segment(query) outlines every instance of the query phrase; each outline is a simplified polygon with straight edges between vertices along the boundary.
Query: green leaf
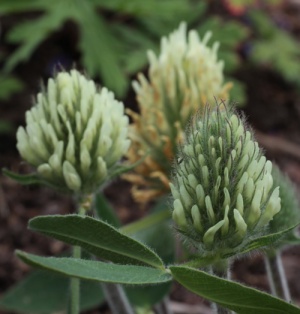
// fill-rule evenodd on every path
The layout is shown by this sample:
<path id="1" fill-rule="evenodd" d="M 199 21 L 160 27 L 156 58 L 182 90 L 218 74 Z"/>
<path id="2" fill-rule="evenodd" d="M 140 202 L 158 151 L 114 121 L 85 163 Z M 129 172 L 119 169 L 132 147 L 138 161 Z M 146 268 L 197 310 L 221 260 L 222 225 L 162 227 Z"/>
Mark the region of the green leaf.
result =
<path id="1" fill-rule="evenodd" d="M 187 289 L 204 298 L 217 303 L 224 307 L 225 307 L 240 314 L 280 314 L 284 313 L 295 314 L 300 314 L 300 309 L 292 305 L 274 297 L 268 294 L 252 288 L 241 285 L 241 284 L 226 280 L 195 269 L 181 266 L 171 266 L 170 268 L 171 272 L 175 279 Z"/>
<path id="2" fill-rule="evenodd" d="M 136 239 L 146 244 L 155 250 L 155 251 L 162 259 L 166 264 L 170 263 L 174 263 L 175 255 L 175 238 L 172 230 L 170 226 L 171 225 L 170 220 L 171 215 L 170 211 L 166 206 L 166 201 L 164 200 L 151 210 L 155 212 L 140 220 L 122 228 L 126 233 L 131 235 Z M 152 286 L 142 287 L 126 287 L 125 289 L 130 301 L 138 306 L 149 307 L 161 301 L 170 291 L 172 282 Z M 159 209 L 162 205 L 163 209 Z M 159 240 L 157 239 L 159 234 Z"/>
<path id="3" fill-rule="evenodd" d="M 15 286 L 5 293 L 0 302 L 0 309 L 2 310 L 18 312 L 18 313 L 45 314 L 64 311 L 68 302 L 68 291 L 70 279 L 52 272 L 41 270 L 33 272 Z M 101 290 L 100 284 L 98 282 L 86 281 L 82 280 L 80 286 L 81 292 L 80 296 L 81 310 L 88 310 L 101 304 L 104 300 L 104 296 Z"/>
<path id="4" fill-rule="evenodd" d="M 247 100 L 246 87 L 246 85 L 232 77 L 227 77 L 226 80 L 226 82 L 232 82 L 233 84 L 233 86 L 231 90 L 230 91 L 230 101 L 236 105 L 237 107 L 241 107 L 245 105 Z"/>
<path id="5" fill-rule="evenodd" d="M 29 221 L 29 228 L 70 244 L 80 246 L 89 252 L 101 258 L 123 264 L 128 263 L 138 265 L 149 265 L 154 267 L 163 268 L 163 263 L 159 256 L 143 244 L 125 235 L 105 222 L 91 218 L 87 216 L 83 217 L 78 215 L 71 215 L 61 216 L 58 215 L 54 216 L 49 216 L 37 217 Z"/>
<path id="6" fill-rule="evenodd" d="M 2 100 L 6 100 L 13 94 L 22 90 L 23 86 L 23 84 L 17 79 L 11 76 L 5 75 L 0 74 L 0 99 Z"/>
<path id="7" fill-rule="evenodd" d="M 109 203 L 105 196 L 100 192 L 95 195 L 95 210 L 98 217 L 102 220 L 115 227 L 118 228 L 122 225 L 115 211 Z"/>
<path id="8" fill-rule="evenodd" d="M 26 185 L 36 184 L 40 184 L 41 182 L 40 178 L 35 174 L 21 175 L 4 168 L 5 169 L 2 169 L 3 174 L 12 179 L 16 181 L 21 184 Z"/>
<path id="9" fill-rule="evenodd" d="M 172 279 L 171 275 L 164 270 L 141 266 L 129 265 L 122 265 L 97 261 L 71 258 L 66 258 L 42 257 L 18 251 L 16 255 L 26 263 L 35 267 L 53 271 L 63 275 L 89 280 L 111 283 L 132 284 L 139 284 L 143 285 L 167 282 Z"/>
<path id="10" fill-rule="evenodd" d="M 280 240 L 283 236 L 291 231 L 296 228 L 299 224 L 298 222 L 297 224 L 289 228 L 276 233 L 274 233 L 255 239 L 249 242 L 249 243 L 245 248 L 244 247 L 240 253 L 243 254 L 262 247 L 272 246 L 276 241 Z"/>
<path id="11" fill-rule="evenodd" d="M 46 181 L 40 178 L 36 173 L 24 175 L 18 174 L 9 170 L 5 168 L 3 169 L 2 170 L 3 174 L 14 180 L 19 183 L 23 185 L 30 185 L 39 184 L 47 186 L 53 189 L 58 190 L 58 188 L 57 186 Z M 59 188 L 59 190 L 63 192 L 68 193 L 68 191 L 62 188 Z"/>
<path id="12" fill-rule="evenodd" d="M 10 57 L 5 65 L 5 71 L 11 71 L 16 65 L 22 61 L 26 61 L 30 57 L 34 51 L 45 39 L 52 32 L 60 28 L 66 18 L 66 11 L 63 6 L 56 3 L 53 8 L 53 12 L 34 21 L 25 22 L 20 25 L 15 26 L 8 35 L 9 42 L 14 43 L 23 43 Z"/>
<path id="13" fill-rule="evenodd" d="M 212 32 L 212 37 L 211 42 L 219 42 L 222 50 L 226 48 L 231 50 L 237 47 L 240 42 L 244 41 L 247 37 L 249 33 L 248 29 L 240 23 L 232 21 L 228 21 L 224 22 L 221 18 L 214 16 L 209 18 L 203 23 L 201 25 L 198 29 L 200 36 L 203 37 L 205 33 L 209 31 Z"/>
<path id="14" fill-rule="evenodd" d="M 250 19 L 251 19 L 255 29 L 258 31 L 259 35 L 267 38 L 273 36 L 276 31 L 276 27 L 269 16 L 267 14 L 260 10 L 251 10 L 249 13 Z"/>
<path id="15" fill-rule="evenodd" d="M 108 88 L 112 89 L 118 96 L 122 96 L 127 89 L 129 84 L 121 68 L 119 61 L 118 50 L 116 44 L 116 39 L 110 31 L 110 27 L 101 16 L 97 15 L 97 12 L 86 2 L 79 2 L 80 4 L 77 9 L 76 15 L 76 19 L 80 26 L 80 31 L 81 35 L 79 43 L 79 47 L 83 53 L 83 61 L 88 73 L 92 76 L 100 75 Z"/>
<path id="16" fill-rule="evenodd" d="M 128 235 L 134 236 L 132 235 L 138 234 L 149 228 L 150 228 L 156 224 L 163 222 L 171 218 L 171 214 L 169 209 L 164 209 L 166 210 L 161 210 L 145 217 L 135 222 L 126 225 L 126 226 L 122 227 L 122 231 Z"/>
<path id="17" fill-rule="evenodd" d="M 0 5 L 0 11 L 1 15 L 6 14 L 22 12 L 38 10 L 41 10 L 45 8 L 45 1 L 37 0 L 26 0 L 28 1 L 20 0 L 13 0 L 15 1 L 7 0 L 1 0 Z"/>

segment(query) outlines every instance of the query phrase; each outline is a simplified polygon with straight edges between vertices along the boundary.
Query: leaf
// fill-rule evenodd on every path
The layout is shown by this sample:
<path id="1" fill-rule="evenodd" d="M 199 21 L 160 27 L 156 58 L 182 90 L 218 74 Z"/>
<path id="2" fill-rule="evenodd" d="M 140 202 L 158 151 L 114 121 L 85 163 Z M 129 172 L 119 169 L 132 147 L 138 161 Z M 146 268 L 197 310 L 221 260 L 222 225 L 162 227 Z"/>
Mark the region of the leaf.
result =
<path id="1" fill-rule="evenodd" d="M 272 246 L 276 241 L 280 240 L 283 236 L 291 231 L 296 228 L 299 224 L 298 222 L 297 224 L 289 228 L 276 233 L 273 233 L 253 240 L 249 242 L 249 244 L 245 247 L 239 253 L 243 254 L 262 247 Z"/>
<path id="2" fill-rule="evenodd" d="M 0 99 L 3 100 L 7 100 L 13 94 L 22 90 L 23 86 L 23 84 L 17 79 L 12 76 L 4 75 L 0 74 Z"/>
<path id="3" fill-rule="evenodd" d="M 40 178 L 35 174 L 20 175 L 5 168 L 3 169 L 2 170 L 3 174 L 12 179 L 16 181 L 21 184 L 26 185 L 36 184 L 40 184 L 41 182 Z"/>
<path id="4" fill-rule="evenodd" d="M 155 212 L 140 220 L 122 228 L 126 233 L 131 235 L 136 239 L 146 244 L 155 250 L 156 253 L 161 257 L 165 264 L 174 263 L 175 255 L 175 238 L 173 234 L 173 231 L 170 226 L 171 225 L 170 220 L 170 210 L 166 206 L 166 200 L 160 203 L 151 210 Z M 142 287 L 126 287 L 125 290 L 131 302 L 139 306 L 151 306 L 162 300 L 170 291 L 172 282 L 152 286 Z M 157 239 L 159 234 L 159 240 Z M 164 207 L 160 209 L 159 207 Z"/>
<path id="5" fill-rule="evenodd" d="M 263 292 L 243 285 L 214 276 L 199 270 L 181 266 L 171 266 L 170 268 L 171 272 L 175 279 L 187 289 L 204 298 L 217 303 L 224 307 L 225 307 L 240 314 L 280 314 L 284 313 L 295 314 L 300 314 L 300 309 L 292 305 Z"/>
<path id="6" fill-rule="evenodd" d="M 127 89 L 129 84 L 120 66 L 118 52 L 116 45 L 116 39 L 110 31 L 110 28 L 101 16 L 97 15 L 96 10 L 85 2 L 81 2 L 77 9 L 76 18 L 80 26 L 80 31 L 81 35 L 79 43 L 79 47 L 83 53 L 83 61 L 88 73 L 92 76 L 100 75 L 108 88 L 113 89 L 118 96 L 124 95 L 124 93 Z"/>
<path id="7" fill-rule="evenodd" d="M 257 30 L 260 36 L 267 38 L 272 37 L 276 31 L 276 27 L 268 15 L 260 10 L 251 10 L 251 12 L 249 12 L 250 19 L 251 19 L 255 29 Z"/>
<path id="8" fill-rule="evenodd" d="M 52 32 L 60 28 L 66 18 L 66 9 L 62 6 L 57 3 L 53 6 L 53 10 L 49 14 L 38 19 L 34 21 L 25 22 L 20 25 L 16 26 L 12 29 L 8 35 L 9 42 L 14 43 L 23 43 L 10 57 L 5 65 L 5 71 L 10 71 L 19 63 L 27 60 L 31 56 L 34 51 L 44 40 Z"/>
<path id="9" fill-rule="evenodd" d="M 19 183 L 23 185 L 28 185 L 39 184 L 47 186 L 53 189 L 57 190 L 67 193 L 69 192 L 65 189 L 57 186 L 46 181 L 39 177 L 36 173 L 23 175 L 13 172 L 5 168 L 2 169 L 3 174 L 14 180 Z"/>
<path id="10" fill-rule="evenodd" d="M 29 221 L 29 228 L 72 245 L 76 245 L 80 246 L 89 252 L 101 258 L 122 264 L 127 263 L 137 265 L 148 265 L 159 268 L 163 268 L 163 263 L 159 256 L 143 244 L 125 235 L 105 222 L 91 218 L 87 216 L 83 217 L 78 215 L 69 215 L 63 216 L 56 215 L 50 216 L 37 217 Z"/>
<path id="11" fill-rule="evenodd" d="M 5 293 L 0 302 L 0 307 L 2 310 L 11 311 L 28 314 L 48 314 L 65 310 L 68 300 L 68 291 L 70 279 L 52 272 L 41 270 L 33 272 L 15 286 Z M 81 290 L 80 305 L 81 310 L 88 310 L 100 304 L 105 300 L 99 283 L 90 281 L 86 281 L 82 280 L 80 286 Z"/>
<path id="12" fill-rule="evenodd" d="M 26 0 L 28 1 L 20 0 L 13 0 L 15 1 L 7 0 L 1 0 L 0 5 L 0 9 L 1 15 L 6 14 L 22 12 L 38 10 L 41 10 L 45 8 L 45 1 L 37 0 Z"/>
<path id="13" fill-rule="evenodd" d="M 246 87 L 243 83 L 231 77 L 227 77 L 226 82 L 232 82 L 233 84 L 233 86 L 231 90 L 230 91 L 230 101 L 236 105 L 237 107 L 241 107 L 245 105 L 247 100 Z"/>
<path id="14" fill-rule="evenodd" d="M 118 228 L 122 225 L 115 211 L 109 203 L 105 196 L 100 192 L 95 195 L 95 205 L 94 207 L 98 217 L 102 220 L 115 227 Z"/>
<path id="15" fill-rule="evenodd" d="M 230 51 L 238 46 L 238 44 L 246 39 L 249 33 L 248 29 L 240 23 L 233 21 L 225 22 L 219 17 L 214 16 L 209 18 L 203 23 L 202 22 L 198 30 L 201 37 L 208 31 L 212 32 L 212 37 L 210 41 L 213 42 L 220 42 L 220 51 L 221 51 L 227 48 L 229 52 Z"/>
<path id="16" fill-rule="evenodd" d="M 139 233 L 146 229 L 151 227 L 155 225 L 156 224 L 163 222 L 171 218 L 171 215 L 169 209 L 164 209 L 166 210 L 161 210 L 145 217 L 135 222 L 126 225 L 126 226 L 122 227 L 122 231 L 128 235 L 134 235 Z"/>
<path id="17" fill-rule="evenodd" d="M 122 265 L 110 263 L 106 263 L 98 261 L 69 258 L 42 257 L 18 251 L 16 253 L 18 257 L 26 263 L 35 267 L 53 271 L 66 276 L 76 277 L 82 279 L 111 283 L 132 284 L 140 284 L 142 285 L 167 282 L 172 279 L 171 275 L 164 270 L 141 266 L 131 265 Z"/>

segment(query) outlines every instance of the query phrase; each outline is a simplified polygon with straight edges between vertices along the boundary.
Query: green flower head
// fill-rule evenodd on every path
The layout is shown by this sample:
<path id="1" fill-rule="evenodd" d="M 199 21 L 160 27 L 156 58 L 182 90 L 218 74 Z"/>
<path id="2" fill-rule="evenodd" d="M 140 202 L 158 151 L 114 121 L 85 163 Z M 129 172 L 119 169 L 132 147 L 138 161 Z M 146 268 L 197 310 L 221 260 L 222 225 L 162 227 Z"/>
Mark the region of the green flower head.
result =
<path id="1" fill-rule="evenodd" d="M 272 169 L 272 163 L 266 159 L 254 138 L 252 132 L 245 125 L 245 121 L 232 110 L 221 105 L 214 109 L 206 108 L 204 114 L 197 115 L 192 122 L 184 143 L 181 148 L 175 165 L 172 183 L 170 184 L 174 200 L 173 207 L 173 218 L 180 232 L 193 241 L 201 251 L 222 255 L 245 245 L 249 238 L 266 233 L 268 224 L 280 210 L 279 187 L 273 186 Z"/>
<path id="2" fill-rule="evenodd" d="M 99 89 L 92 80 L 88 79 L 76 70 L 69 72 L 61 72 L 53 79 L 49 79 L 46 88 L 37 95 L 36 103 L 26 114 L 26 127 L 19 127 L 17 134 L 17 147 L 21 155 L 26 161 L 37 169 L 38 176 L 44 181 L 57 188 L 76 193 L 91 193 L 106 180 L 111 170 L 127 150 L 131 141 L 127 140 L 128 122 L 128 117 L 124 115 L 124 107 L 122 103 L 115 100 L 114 95 L 105 88 Z"/>

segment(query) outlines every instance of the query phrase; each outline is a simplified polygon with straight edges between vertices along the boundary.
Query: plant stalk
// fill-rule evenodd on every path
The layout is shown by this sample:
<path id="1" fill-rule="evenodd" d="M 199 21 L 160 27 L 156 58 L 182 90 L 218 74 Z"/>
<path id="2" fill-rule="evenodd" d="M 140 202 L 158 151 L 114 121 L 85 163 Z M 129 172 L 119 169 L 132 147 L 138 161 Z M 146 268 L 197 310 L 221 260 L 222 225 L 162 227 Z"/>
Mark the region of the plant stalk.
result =
<path id="1" fill-rule="evenodd" d="M 105 296 L 105 298 L 112 313 L 113 314 L 120 314 L 118 313 L 127 314 L 133 314 L 135 313 L 125 293 L 123 288 L 120 284 L 108 283 L 102 283 L 101 286 Z M 99 211 L 95 213 L 97 214 L 99 220 L 102 220 Z"/>
<path id="2" fill-rule="evenodd" d="M 101 285 L 107 302 L 112 313 L 113 314 L 134 314 L 134 312 L 130 304 L 122 286 L 118 284 L 108 283 L 104 283 L 102 284 Z"/>
<path id="3" fill-rule="evenodd" d="M 224 279 L 228 279 L 229 277 L 230 272 L 228 260 L 222 260 L 215 263 L 211 266 L 211 270 L 213 274 L 219 277 Z M 230 314 L 233 312 L 232 311 L 221 306 L 216 303 L 213 303 L 212 306 L 215 312 L 219 314 Z"/>
<path id="4" fill-rule="evenodd" d="M 277 251 L 273 250 L 268 252 L 265 256 L 265 263 L 269 282 L 271 291 L 271 293 L 275 296 L 282 298 L 288 302 L 292 301 L 291 300 L 291 297 L 286 277 L 282 262 L 280 251 Z"/>
<path id="5" fill-rule="evenodd" d="M 80 312 L 80 279 L 78 278 L 71 278 L 70 283 L 70 296 L 69 313 L 72 314 L 79 314 Z M 79 215 L 84 216 L 86 212 L 86 210 L 88 210 L 90 206 L 90 197 L 87 197 L 77 203 L 79 203 L 78 212 Z M 77 246 L 73 246 L 72 250 L 73 250 L 72 258 L 77 258 L 77 259 L 81 258 L 81 247 Z"/>

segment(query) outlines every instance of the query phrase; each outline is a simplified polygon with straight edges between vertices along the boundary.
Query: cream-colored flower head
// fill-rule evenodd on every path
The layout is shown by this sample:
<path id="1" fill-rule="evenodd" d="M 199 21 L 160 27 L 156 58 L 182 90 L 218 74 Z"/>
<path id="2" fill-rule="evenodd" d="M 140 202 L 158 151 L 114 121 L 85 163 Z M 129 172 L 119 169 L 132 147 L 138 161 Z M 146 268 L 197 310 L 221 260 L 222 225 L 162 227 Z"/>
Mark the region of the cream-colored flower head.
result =
<path id="1" fill-rule="evenodd" d="M 136 93 L 141 114 L 130 112 L 133 122 L 130 129 L 132 145 L 127 156 L 131 162 L 135 162 L 147 153 L 149 154 L 142 164 L 137 167 L 134 173 L 125 175 L 125 177 L 134 184 L 133 193 L 135 198 L 139 201 L 147 201 L 159 195 L 167 193 L 169 189 L 168 183 L 171 170 L 170 161 L 173 159 L 177 144 L 183 139 L 183 131 L 191 115 L 208 102 L 214 103 L 214 98 L 227 100 L 231 84 L 224 84 L 223 69 L 223 62 L 217 59 L 218 43 L 213 44 L 212 48 L 207 45 L 211 34 L 207 33 L 202 40 L 194 29 L 187 33 L 187 25 L 183 22 L 180 27 L 167 37 L 162 38 L 160 55 L 156 56 L 151 50 L 148 55 L 150 65 L 148 79 L 142 74 L 138 74 L 138 80 L 133 82 L 133 86 Z"/>
<path id="2" fill-rule="evenodd" d="M 218 107 L 213 109 L 206 109 L 204 115 L 196 116 L 187 135 L 186 139 L 177 156 L 172 183 L 170 184 L 174 200 L 173 205 L 173 218 L 180 232 L 193 242 L 202 251 L 221 256 L 227 254 L 244 246 L 252 239 L 268 232 L 269 223 L 281 208 L 281 200 L 279 196 L 279 187 L 273 184 L 272 169 L 272 162 L 266 159 L 254 138 L 252 132 L 246 126 L 244 120 L 237 115 L 233 110 Z"/>
<path id="3" fill-rule="evenodd" d="M 40 178 L 56 188 L 77 193 L 91 193 L 101 185 L 107 178 L 110 172 L 123 155 L 127 152 L 130 142 L 127 138 L 128 128 L 128 117 L 124 115 L 124 104 L 114 99 L 114 94 L 105 88 L 99 89 L 92 80 L 88 79 L 76 70 L 69 72 L 60 72 L 54 79 L 50 78 L 46 87 L 43 91 L 37 95 L 36 103 L 26 114 L 26 127 L 19 127 L 17 134 L 17 147 L 21 155 L 28 163 L 37 168 L 37 172 Z"/>

